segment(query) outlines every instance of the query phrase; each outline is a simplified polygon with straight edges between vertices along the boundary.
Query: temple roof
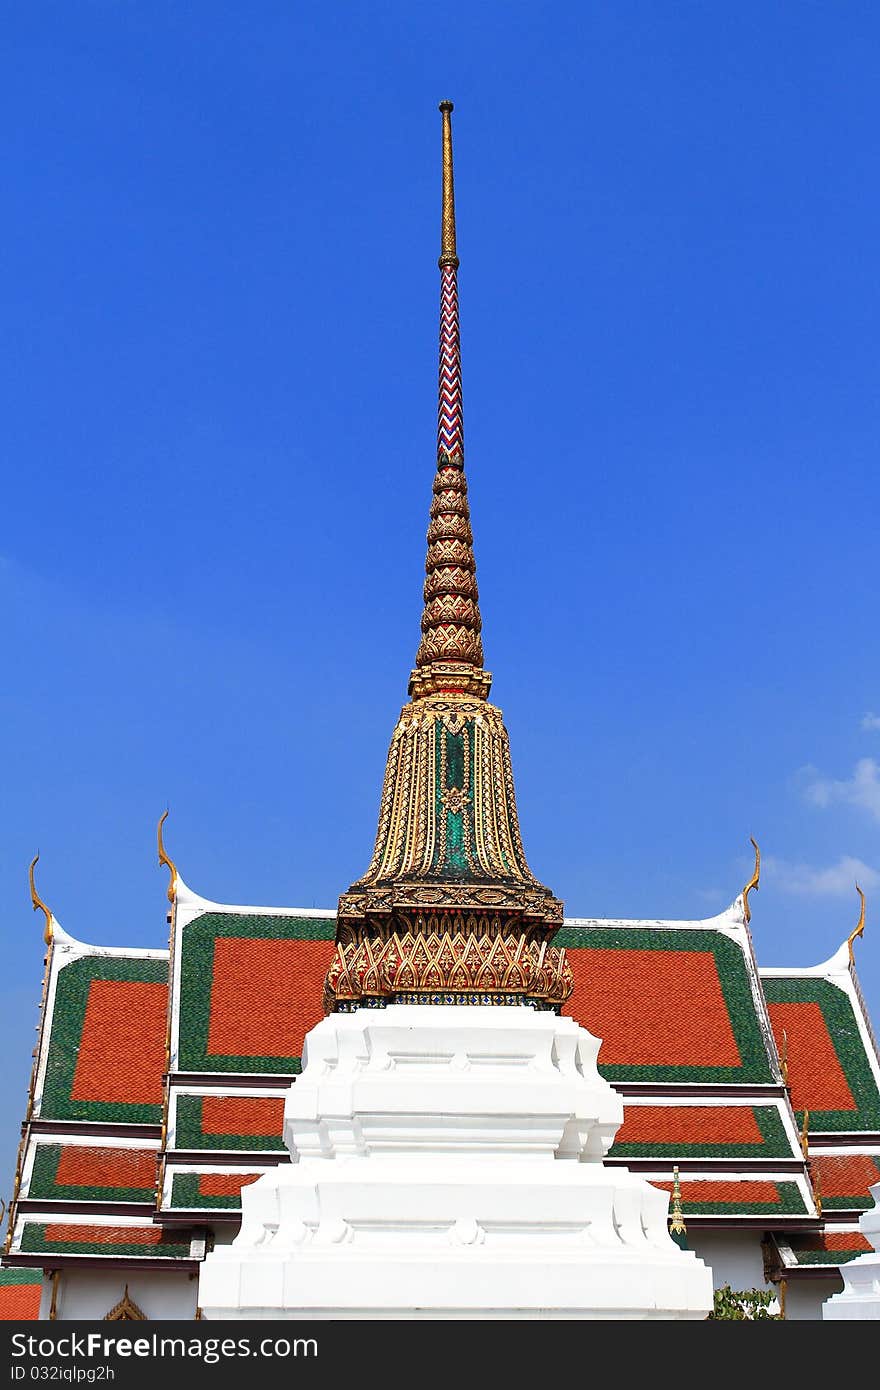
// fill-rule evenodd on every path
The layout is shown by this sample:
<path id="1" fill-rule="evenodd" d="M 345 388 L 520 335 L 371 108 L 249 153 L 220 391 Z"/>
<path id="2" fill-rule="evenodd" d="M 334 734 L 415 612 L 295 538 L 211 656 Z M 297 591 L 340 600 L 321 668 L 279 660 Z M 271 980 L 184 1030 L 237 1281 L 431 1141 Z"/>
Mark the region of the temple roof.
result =
<path id="1" fill-rule="evenodd" d="M 566 1010 L 603 1041 L 599 1056 L 600 1070 L 611 1082 L 779 1084 L 781 1074 L 747 927 L 741 898 L 715 917 L 699 921 L 568 919 L 553 941 L 565 949 L 576 982 Z"/>
<path id="2" fill-rule="evenodd" d="M 42 1286 L 42 1270 L 0 1267 L 0 1320 L 14 1321 L 37 1320 L 39 1315 Z"/>
<path id="3" fill-rule="evenodd" d="M 334 950 L 335 916 L 330 912 L 301 909 L 256 909 L 217 904 L 196 896 L 177 878 L 174 991 L 171 1014 L 171 1069 L 187 1073 L 274 1073 L 289 1076 L 299 1073 L 304 1035 L 323 1017 L 322 984 Z"/>
<path id="4" fill-rule="evenodd" d="M 808 1110 L 810 1134 L 868 1132 L 880 1135 L 880 1059 L 851 956 L 851 944 L 845 941 L 828 961 L 807 969 L 761 968 L 760 976 L 779 1051 L 785 1052 L 792 1102 L 800 1120 Z"/>

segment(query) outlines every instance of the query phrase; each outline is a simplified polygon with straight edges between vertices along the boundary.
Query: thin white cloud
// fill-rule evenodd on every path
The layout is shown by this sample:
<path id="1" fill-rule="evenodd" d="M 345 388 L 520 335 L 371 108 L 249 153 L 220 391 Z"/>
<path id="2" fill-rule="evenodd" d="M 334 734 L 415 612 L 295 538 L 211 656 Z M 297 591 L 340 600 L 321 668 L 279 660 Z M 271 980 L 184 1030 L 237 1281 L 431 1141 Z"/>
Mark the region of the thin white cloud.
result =
<path id="1" fill-rule="evenodd" d="M 862 729 L 872 731 L 880 730 L 880 716 L 869 711 L 864 716 L 861 723 Z"/>
<path id="2" fill-rule="evenodd" d="M 839 780 L 816 777 L 806 784 L 805 795 L 808 802 L 819 807 L 826 807 L 834 803 L 850 804 L 865 810 L 880 822 L 880 765 L 873 758 L 864 758 L 857 762 L 851 778 Z"/>
<path id="3" fill-rule="evenodd" d="M 762 865 L 767 882 L 787 893 L 804 896 L 845 897 L 853 894 L 857 882 L 864 889 L 870 891 L 880 886 L 880 872 L 853 856 L 843 856 L 834 864 L 824 868 L 819 868 L 803 863 L 797 863 L 765 855 Z"/>

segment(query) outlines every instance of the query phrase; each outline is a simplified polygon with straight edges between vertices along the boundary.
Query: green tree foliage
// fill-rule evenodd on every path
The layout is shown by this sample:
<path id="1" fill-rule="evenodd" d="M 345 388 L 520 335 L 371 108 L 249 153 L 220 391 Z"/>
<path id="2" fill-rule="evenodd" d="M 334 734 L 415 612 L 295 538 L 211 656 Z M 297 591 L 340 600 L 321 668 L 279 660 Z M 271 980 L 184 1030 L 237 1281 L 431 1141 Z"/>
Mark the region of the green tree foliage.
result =
<path id="1" fill-rule="evenodd" d="M 709 1320 L 745 1320 L 766 1319 L 781 1320 L 781 1313 L 770 1310 L 776 1300 L 775 1291 L 767 1289 L 732 1290 L 729 1284 L 714 1291 L 713 1311 L 709 1316 Z"/>

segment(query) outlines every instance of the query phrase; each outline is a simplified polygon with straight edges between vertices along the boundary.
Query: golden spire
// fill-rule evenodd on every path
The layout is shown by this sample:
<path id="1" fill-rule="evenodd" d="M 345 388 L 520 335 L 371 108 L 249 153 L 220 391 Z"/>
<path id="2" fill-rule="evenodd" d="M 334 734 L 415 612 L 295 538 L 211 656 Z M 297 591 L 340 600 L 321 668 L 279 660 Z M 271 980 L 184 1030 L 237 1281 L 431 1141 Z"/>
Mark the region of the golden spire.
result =
<path id="1" fill-rule="evenodd" d="M 856 938 L 862 936 L 864 931 L 865 915 L 865 896 L 859 885 L 856 883 L 856 890 L 860 898 L 860 914 L 858 923 L 856 927 L 849 936 L 847 940 L 850 964 L 854 966 L 854 942 Z"/>
<path id="2" fill-rule="evenodd" d="M 333 957 L 325 981 L 325 1010 L 348 1011 L 362 1004 L 428 1002 L 439 997 L 479 1005 L 521 1002 L 559 1009 L 574 989 L 574 976 L 563 949 L 550 943 L 563 921 L 563 904 L 531 874 L 524 852 L 517 815 L 508 736 L 500 710 L 488 703 L 492 675 L 483 669 L 481 627 L 465 474 L 450 102 L 442 102 L 443 189 L 440 268 L 441 290 L 437 457 L 428 534 L 422 637 L 408 687 L 412 702 L 402 709 L 388 752 L 373 856 L 367 870 L 339 899 Z"/>
<path id="3" fill-rule="evenodd" d="M 742 892 L 745 921 L 748 926 L 751 918 L 751 913 L 748 900 L 750 892 L 759 890 L 761 856 L 758 845 L 754 838 L 750 836 L 750 840 L 755 852 L 755 867 L 751 878 Z"/>
<path id="4" fill-rule="evenodd" d="M 175 865 L 166 852 L 163 841 L 163 825 L 169 814 L 167 807 L 159 819 L 157 831 L 158 860 L 160 865 L 164 865 L 169 869 L 170 879 L 167 894 L 168 899 L 173 905 L 175 898 L 175 881 L 178 875 Z"/>
<path id="5" fill-rule="evenodd" d="M 670 1233 L 683 1235 L 687 1233 L 682 1210 L 679 1169 L 676 1165 L 673 1170 L 673 1183 L 670 1228 Z"/>
<path id="6" fill-rule="evenodd" d="M 443 178 L 441 256 L 438 263 L 441 269 L 447 265 L 457 269 L 460 263 L 456 253 L 456 238 L 451 114 L 454 108 L 452 102 L 444 101 L 439 104 L 439 109 L 442 114 L 442 162 Z"/>
<path id="7" fill-rule="evenodd" d="M 442 102 L 443 172 L 440 272 L 441 282 L 437 463 L 430 514 L 421 640 L 408 690 L 413 699 L 437 693 L 467 695 L 487 698 L 492 678 L 484 669 L 476 572 L 464 464 L 462 387 L 457 279 L 457 265 L 451 122 L 452 102 Z"/>
<path id="8" fill-rule="evenodd" d="M 53 929 L 52 925 L 53 915 L 51 911 L 39 895 L 35 886 L 34 869 L 40 857 L 39 851 L 34 857 L 29 866 L 29 882 L 33 911 L 41 910 L 45 916 L 44 940 L 47 946 L 51 944 L 53 937 Z"/>

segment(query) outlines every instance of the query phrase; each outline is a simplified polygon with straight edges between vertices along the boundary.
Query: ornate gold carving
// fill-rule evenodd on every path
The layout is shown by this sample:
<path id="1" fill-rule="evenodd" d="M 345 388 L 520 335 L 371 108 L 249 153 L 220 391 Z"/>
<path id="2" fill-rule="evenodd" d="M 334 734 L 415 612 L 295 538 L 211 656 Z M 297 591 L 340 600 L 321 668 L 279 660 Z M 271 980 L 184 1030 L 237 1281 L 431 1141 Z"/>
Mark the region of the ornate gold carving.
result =
<path id="1" fill-rule="evenodd" d="M 441 594 L 459 594 L 471 598 L 476 605 L 478 597 L 478 589 L 474 571 L 456 566 L 439 566 L 426 577 L 423 593 L 426 602 Z"/>
<path id="2" fill-rule="evenodd" d="M 169 869 L 170 879 L 167 894 L 168 900 L 173 904 L 175 900 L 175 882 L 177 875 L 176 867 L 165 850 L 163 839 L 163 825 L 169 814 L 168 807 L 159 818 L 157 829 L 158 860 L 160 865 L 164 865 Z"/>
<path id="3" fill-rule="evenodd" d="M 490 672 L 476 668 L 472 664 L 448 660 L 437 660 L 412 671 L 410 676 L 409 691 L 414 701 L 436 695 L 447 695 L 453 693 L 487 699 L 493 678 Z"/>
<path id="4" fill-rule="evenodd" d="M 52 1272 L 51 1281 L 51 1299 L 48 1320 L 57 1320 L 58 1308 L 57 1309 L 58 1290 L 61 1272 L 58 1268 Z"/>
<path id="5" fill-rule="evenodd" d="M 673 1187 L 669 1231 L 674 1234 L 686 1234 L 686 1226 L 683 1216 L 681 1200 L 679 1169 L 676 1165 L 673 1170 Z"/>
<path id="6" fill-rule="evenodd" d="M 780 1062 L 781 1072 L 784 1083 L 787 1087 L 789 1083 L 788 1052 L 788 1037 L 786 1029 L 782 1029 L 782 1045 L 780 1055 Z"/>
<path id="7" fill-rule="evenodd" d="M 750 836 L 750 840 L 755 852 L 755 867 L 751 878 L 743 890 L 743 906 L 746 925 L 750 922 L 751 914 L 748 900 L 750 892 L 759 890 L 760 870 L 760 864 L 761 860 L 759 848 L 754 838 Z"/>
<path id="8" fill-rule="evenodd" d="M 860 898 L 860 912 L 858 924 L 847 939 L 849 958 L 850 965 L 854 965 L 854 942 L 857 937 L 861 937 L 864 933 L 865 915 L 865 896 L 859 885 L 856 883 L 856 890 Z"/>
<path id="9" fill-rule="evenodd" d="M 443 189 L 442 212 L 441 253 L 439 266 L 449 265 L 458 268 L 459 260 L 456 253 L 456 239 L 451 121 L 450 117 L 454 108 L 452 102 L 444 101 L 439 104 L 439 109 L 442 114 L 442 141 Z"/>
<path id="10" fill-rule="evenodd" d="M 799 1142 L 804 1160 L 808 1162 L 809 1158 L 809 1142 L 808 1138 L 809 1120 L 810 1111 L 805 1109 L 803 1113 L 803 1118 L 801 1131 L 799 1137 Z"/>
<path id="11" fill-rule="evenodd" d="M 34 870 L 40 856 L 38 851 L 29 865 L 29 882 L 33 911 L 41 910 L 45 916 L 44 941 L 47 946 L 51 944 L 53 937 L 53 929 L 52 925 L 53 915 L 51 911 L 38 894 L 35 883 Z"/>
<path id="12" fill-rule="evenodd" d="M 390 925 L 341 928 L 325 985 L 324 1007 L 328 1012 L 341 1004 L 370 1000 L 391 1003 L 400 995 L 427 994 L 519 996 L 552 1007 L 560 1007 L 573 991 L 573 976 L 564 951 L 550 946 L 542 933 L 529 933 L 518 921 L 457 913 L 437 913 L 425 918 L 394 918 Z"/>
<path id="13" fill-rule="evenodd" d="M 126 1282 L 122 1299 L 106 1314 L 104 1320 L 148 1320 L 144 1312 L 132 1299 L 129 1292 L 128 1284 Z"/>

